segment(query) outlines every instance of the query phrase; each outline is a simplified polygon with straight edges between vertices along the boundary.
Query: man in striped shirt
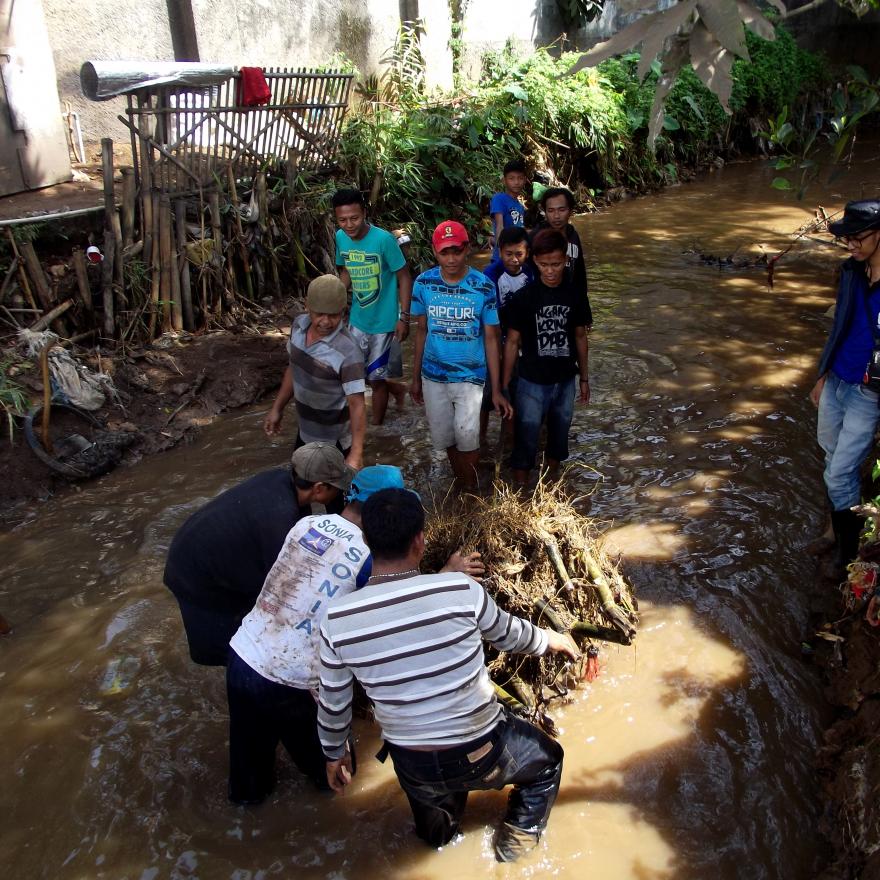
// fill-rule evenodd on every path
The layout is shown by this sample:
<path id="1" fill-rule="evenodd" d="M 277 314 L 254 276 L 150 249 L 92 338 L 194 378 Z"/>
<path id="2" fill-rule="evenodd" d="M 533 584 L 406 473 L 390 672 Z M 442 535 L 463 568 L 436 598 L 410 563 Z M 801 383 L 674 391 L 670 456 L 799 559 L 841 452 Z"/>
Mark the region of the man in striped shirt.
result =
<path id="1" fill-rule="evenodd" d="M 418 835 L 432 846 L 446 845 L 457 832 L 469 791 L 514 786 L 494 848 L 499 861 L 512 861 L 538 843 L 560 785 L 563 751 L 559 744 L 528 722 L 507 714 L 495 697 L 483 657 L 483 638 L 502 651 L 538 655 L 551 651 L 579 657 L 571 637 L 541 628 L 501 610 L 478 582 L 459 573 L 420 575 L 418 567 L 424 553 L 424 512 L 417 496 L 405 490 L 390 489 L 377 492 L 363 505 L 362 528 L 373 557 L 373 575 L 363 589 L 331 605 L 321 627 L 321 662 L 318 728 L 327 763 L 328 783 L 338 792 L 352 779 L 345 744 L 350 731 L 353 684 L 357 678 L 371 700 L 399 781 L 410 802 Z"/>
<path id="2" fill-rule="evenodd" d="M 278 435 L 285 406 L 294 397 L 298 418 L 297 447 L 309 442 L 328 442 L 336 445 L 345 456 L 347 465 L 356 470 L 361 468 L 366 427 L 364 365 L 362 352 L 342 322 L 347 301 L 347 291 L 339 278 L 324 274 L 310 283 L 306 300 L 306 313 L 294 320 L 288 344 L 290 362 L 272 406 L 264 421 L 264 429 L 268 436 Z"/>

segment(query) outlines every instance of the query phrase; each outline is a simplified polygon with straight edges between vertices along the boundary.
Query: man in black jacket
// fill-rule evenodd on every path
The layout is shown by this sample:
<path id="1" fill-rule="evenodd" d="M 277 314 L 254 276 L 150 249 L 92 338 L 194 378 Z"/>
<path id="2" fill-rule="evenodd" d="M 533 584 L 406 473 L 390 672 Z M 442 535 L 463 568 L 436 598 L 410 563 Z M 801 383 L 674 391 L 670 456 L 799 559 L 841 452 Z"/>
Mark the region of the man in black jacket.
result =
<path id="1" fill-rule="evenodd" d="M 254 603 L 289 531 L 299 519 L 311 513 L 310 504 L 330 504 L 350 486 L 354 471 L 346 465 L 341 452 L 333 444 L 315 442 L 304 445 L 292 453 L 291 468 L 278 468 L 261 473 L 222 493 L 190 517 L 176 534 L 170 547 L 163 579 L 179 603 L 193 661 L 203 665 L 226 665 L 229 641 Z"/>

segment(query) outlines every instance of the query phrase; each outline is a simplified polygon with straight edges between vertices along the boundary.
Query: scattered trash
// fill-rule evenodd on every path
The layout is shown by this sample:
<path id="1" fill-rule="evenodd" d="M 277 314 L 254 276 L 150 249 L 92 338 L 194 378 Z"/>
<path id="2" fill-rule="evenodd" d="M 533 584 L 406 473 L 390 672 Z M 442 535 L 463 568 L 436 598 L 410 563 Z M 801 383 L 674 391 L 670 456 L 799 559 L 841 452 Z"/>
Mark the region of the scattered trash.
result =
<path id="1" fill-rule="evenodd" d="M 140 662 L 137 657 L 130 656 L 119 658 L 114 658 L 108 665 L 100 685 L 100 691 L 102 695 L 113 695 L 121 693 L 129 688 L 140 667 Z"/>
<path id="2" fill-rule="evenodd" d="M 94 246 L 89 246 L 86 250 L 86 257 L 89 262 L 97 264 L 104 261 L 104 256 L 98 247 Z"/>

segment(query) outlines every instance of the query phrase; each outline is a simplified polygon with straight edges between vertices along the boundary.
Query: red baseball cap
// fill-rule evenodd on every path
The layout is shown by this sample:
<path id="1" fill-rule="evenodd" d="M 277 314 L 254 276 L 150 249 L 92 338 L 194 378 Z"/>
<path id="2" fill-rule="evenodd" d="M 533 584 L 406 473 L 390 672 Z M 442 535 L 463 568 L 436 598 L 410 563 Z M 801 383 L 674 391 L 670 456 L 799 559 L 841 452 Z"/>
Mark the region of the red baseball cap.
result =
<path id="1" fill-rule="evenodd" d="M 433 232 L 432 241 L 433 246 L 436 251 L 440 252 L 449 247 L 466 245 L 469 241 L 468 234 L 464 226 L 459 222 L 452 220 L 447 220 L 440 223 Z"/>

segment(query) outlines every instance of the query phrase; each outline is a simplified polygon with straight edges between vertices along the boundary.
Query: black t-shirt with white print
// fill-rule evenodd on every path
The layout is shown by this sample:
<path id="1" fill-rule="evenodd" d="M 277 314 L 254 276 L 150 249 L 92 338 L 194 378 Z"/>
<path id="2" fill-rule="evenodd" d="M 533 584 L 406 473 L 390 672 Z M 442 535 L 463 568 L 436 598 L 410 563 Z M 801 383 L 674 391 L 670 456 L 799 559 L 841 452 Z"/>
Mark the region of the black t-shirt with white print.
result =
<path id="1" fill-rule="evenodd" d="M 577 351 L 575 343 L 575 329 L 580 326 L 587 327 L 589 320 L 587 306 L 582 294 L 576 291 L 567 279 L 559 286 L 551 289 L 538 280 L 525 286 L 511 297 L 503 310 L 502 323 L 508 328 L 518 331 L 521 337 L 521 355 L 518 361 L 519 375 L 528 381 L 538 384 L 553 384 L 567 380 L 578 372 Z"/>

